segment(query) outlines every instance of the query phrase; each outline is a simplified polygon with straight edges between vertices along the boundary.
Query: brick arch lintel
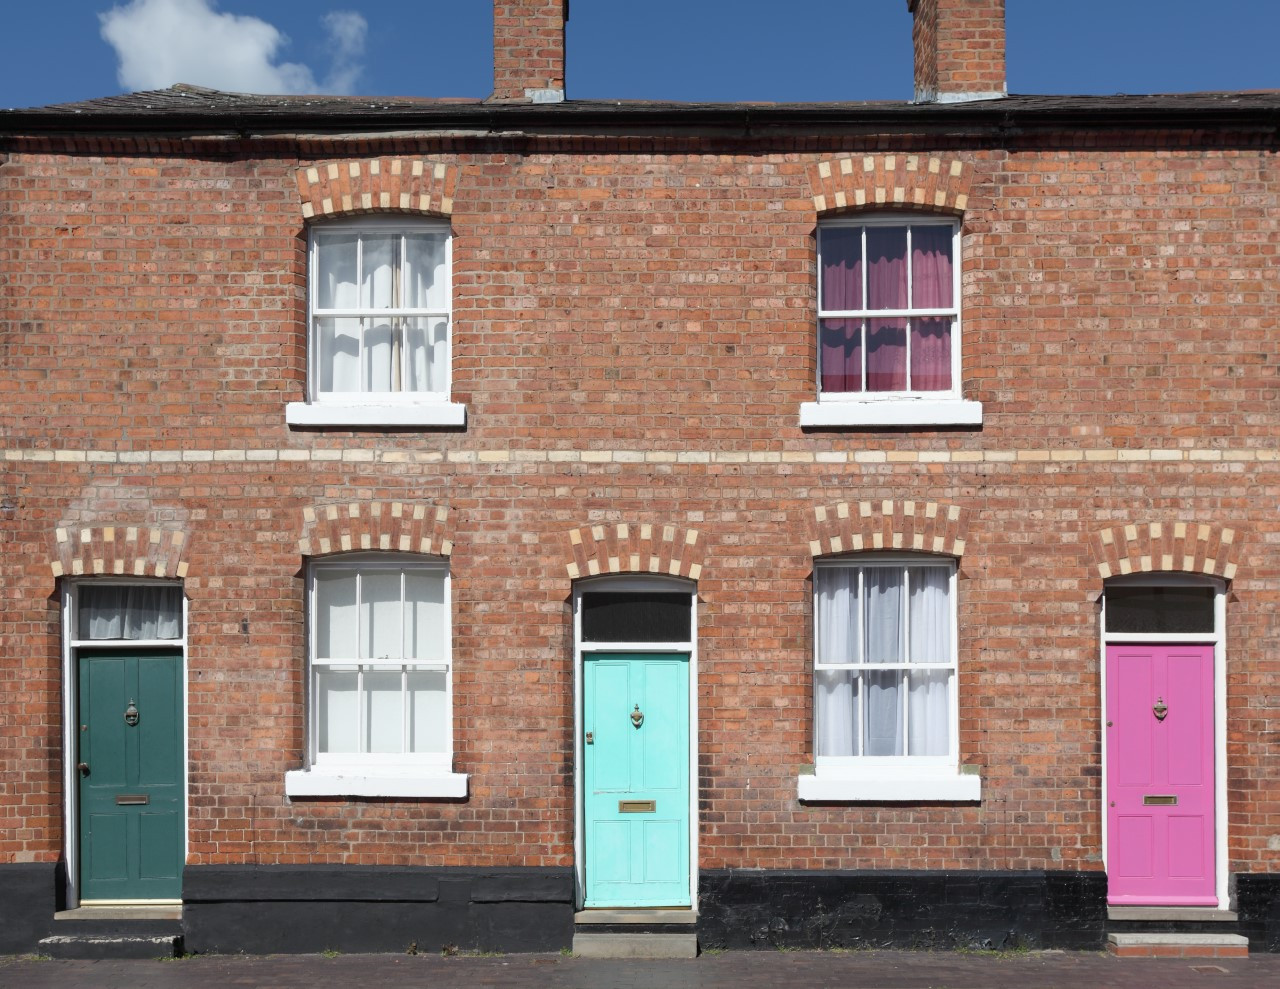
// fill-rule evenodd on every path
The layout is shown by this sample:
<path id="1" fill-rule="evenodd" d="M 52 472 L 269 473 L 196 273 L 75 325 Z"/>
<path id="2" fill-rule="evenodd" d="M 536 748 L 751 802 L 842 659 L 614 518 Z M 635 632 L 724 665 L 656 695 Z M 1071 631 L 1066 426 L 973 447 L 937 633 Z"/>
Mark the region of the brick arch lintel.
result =
<path id="1" fill-rule="evenodd" d="M 700 577 L 705 559 L 706 543 L 698 530 L 669 523 L 648 523 L 619 522 L 596 524 L 573 529 L 560 535 L 559 553 L 570 580 L 608 574 L 639 573 L 682 577 L 697 581 Z"/>
<path id="2" fill-rule="evenodd" d="M 938 554 L 961 558 L 965 550 L 967 531 L 967 513 L 957 505 L 933 501 L 909 501 L 877 500 L 844 502 L 814 507 L 812 518 L 811 555 L 815 557 L 857 552 L 900 551 Z"/>
<path id="3" fill-rule="evenodd" d="M 303 219 L 308 219 L 356 214 L 398 211 L 448 216 L 452 214 L 458 171 L 456 165 L 415 158 L 383 157 L 379 158 L 334 160 L 296 168 L 295 175 Z"/>
<path id="4" fill-rule="evenodd" d="M 820 215 L 856 209 L 902 208 L 961 214 L 967 209 L 973 173 L 972 164 L 961 160 L 909 154 L 848 155 L 811 164 L 808 170 L 815 212 Z"/>
<path id="5" fill-rule="evenodd" d="M 1094 533 L 1090 540 L 1092 555 L 1099 576 L 1103 579 L 1135 573 L 1158 572 L 1183 572 L 1215 576 L 1230 580 L 1236 576 L 1240 545 L 1236 531 L 1232 528 L 1191 521 L 1159 521 L 1112 526 Z"/>
<path id="6" fill-rule="evenodd" d="M 303 508 L 298 547 L 299 555 L 305 557 L 323 556 L 337 553 L 370 551 L 401 552 L 450 557 L 454 543 L 451 514 L 446 507 L 418 502 L 384 501 L 329 502 Z"/>
<path id="7" fill-rule="evenodd" d="M 61 526 L 55 530 L 53 554 L 50 559 L 50 568 L 54 577 L 72 576 L 115 576 L 169 578 L 185 578 L 189 570 L 185 556 L 189 546 L 189 533 L 181 527 L 120 524 L 83 527 Z"/>

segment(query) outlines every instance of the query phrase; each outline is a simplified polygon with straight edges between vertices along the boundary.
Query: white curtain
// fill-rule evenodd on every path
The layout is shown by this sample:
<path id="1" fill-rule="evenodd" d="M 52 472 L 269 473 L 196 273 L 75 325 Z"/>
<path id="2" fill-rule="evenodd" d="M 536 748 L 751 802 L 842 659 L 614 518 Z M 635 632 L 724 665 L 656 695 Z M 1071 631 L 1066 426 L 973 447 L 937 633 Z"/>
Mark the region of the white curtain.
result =
<path id="1" fill-rule="evenodd" d="M 78 606 L 79 618 L 79 637 L 84 640 L 122 639 L 127 640 L 153 640 L 176 639 L 181 637 L 181 590 L 176 586 L 148 585 L 122 586 L 85 586 L 80 589 Z"/>
<path id="2" fill-rule="evenodd" d="M 815 571 L 814 579 L 816 587 L 818 655 L 822 663 L 856 663 L 860 623 L 857 568 L 822 568 Z M 815 675 L 815 754 L 821 756 L 848 756 L 856 754 L 855 744 L 858 716 L 856 676 L 851 670 L 816 670 Z"/>
<path id="3" fill-rule="evenodd" d="M 903 572 L 901 568 L 869 567 L 864 571 L 866 644 L 865 662 L 875 664 L 900 663 L 903 658 Z M 866 729 L 863 741 L 863 755 L 886 756 L 903 754 L 902 736 L 903 722 L 902 700 L 900 695 L 901 673 L 897 671 L 869 671 L 864 677 L 866 685 Z"/>
<path id="4" fill-rule="evenodd" d="M 909 617 L 910 625 L 910 662 L 915 663 L 949 663 L 952 655 L 950 608 L 950 569 L 943 567 L 912 568 Z M 910 673 L 908 754 L 924 756 L 947 755 L 949 750 L 949 693 L 950 671 L 936 670 Z"/>

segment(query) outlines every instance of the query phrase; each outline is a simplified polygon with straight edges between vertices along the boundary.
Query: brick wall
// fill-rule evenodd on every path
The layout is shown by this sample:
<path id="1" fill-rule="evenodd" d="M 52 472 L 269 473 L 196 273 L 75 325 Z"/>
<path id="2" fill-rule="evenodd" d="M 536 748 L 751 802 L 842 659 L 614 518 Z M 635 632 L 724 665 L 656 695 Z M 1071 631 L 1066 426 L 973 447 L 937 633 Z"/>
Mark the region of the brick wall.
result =
<path id="1" fill-rule="evenodd" d="M 1005 0 L 908 0 L 908 7 L 913 15 L 914 74 L 916 99 L 925 101 L 985 98 L 1002 95 L 1006 93 L 1005 48 Z"/>
<path id="2" fill-rule="evenodd" d="M 494 100 L 525 100 L 531 98 L 530 90 L 543 92 L 542 99 L 547 101 L 547 94 L 558 92 L 560 101 L 565 97 L 565 25 L 569 0 L 494 0 Z"/>
<path id="3" fill-rule="evenodd" d="M 645 525 L 697 532 L 699 627 L 700 865 L 705 868 L 1100 868 L 1099 564 L 1119 562 L 1099 533 L 1181 523 L 1234 533 L 1228 631 L 1230 864 L 1237 872 L 1267 869 L 1280 823 L 1275 797 L 1280 584 L 1275 339 L 1280 171 L 1263 150 L 1202 148 L 1193 134 L 1145 134 L 1104 150 L 1083 142 L 982 151 L 926 147 L 844 147 L 820 154 L 786 145 L 717 154 L 586 142 L 504 149 L 424 140 L 412 153 L 454 177 L 454 399 L 468 406 L 466 430 L 364 433 L 286 428 L 283 404 L 304 398 L 305 226 L 296 169 L 347 158 L 207 154 L 198 159 L 114 153 L 15 153 L 0 168 L 0 345 L 4 346 L 0 585 L 7 687 L 0 703 L 0 862 L 56 860 L 62 839 L 58 570 L 95 559 L 106 529 L 179 532 L 190 611 L 190 862 L 565 866 L 572 861 L 571 566 L 609 558 L 622 522 L 628 561 Z M 795 774 L 812 760 L 810 544 L 845 532 L 815 512 L 863 502 L 894 505 L 880 531 L 907 530 L 905 504 L 955 506 L 964 518 L 963 548 L 934 523 L 960 554 L 960 761 L 983 769 L 981 806 L 799 806 Z M 454 605 L 455 769 L 472 774 L 466 802 L 285 800 L 282 777 L 303 758 L 303 540 L 318 536 L 320 504 L 446 508 Z M 967 200 L 937 206 L 964 218 L 964 392 L 987 409 L 981 430 L 801 432 L 797 408 L 814 397 L 814 196 L 875 193 L 881 182 L 815 188 L 820 163 L 872 155 L 875 175 L 929 174 L 928 160 L 961 161 Z M 82 529 L 91 530 L 87 555 L 71 551 Z"/>

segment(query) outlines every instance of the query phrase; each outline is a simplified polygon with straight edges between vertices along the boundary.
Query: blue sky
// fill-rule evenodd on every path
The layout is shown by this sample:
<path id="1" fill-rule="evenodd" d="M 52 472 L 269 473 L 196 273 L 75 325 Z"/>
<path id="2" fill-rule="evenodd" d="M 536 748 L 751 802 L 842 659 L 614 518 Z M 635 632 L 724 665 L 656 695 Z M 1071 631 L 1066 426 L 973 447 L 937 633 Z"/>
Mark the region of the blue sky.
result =
<path id="1" fill-rule="evenodd" d="M 83 0 L 7 1 L 4 6 L 5 43 L 0 79 L 0 107 L 20 107 L 84 99 L 186 81 L 232 90 L 350 92 L 373 95 L 488 96 L 491 86 L 490 0 Z M 905 0 L 573 0 L 568 35 L 567 85 L 569 98 L 810 101 L 911 98 L 910 24 Z M 1280 0 L 1007 0 L 1009 89 L 1021 93 L 1131 93 L 1280 88 Z"/>

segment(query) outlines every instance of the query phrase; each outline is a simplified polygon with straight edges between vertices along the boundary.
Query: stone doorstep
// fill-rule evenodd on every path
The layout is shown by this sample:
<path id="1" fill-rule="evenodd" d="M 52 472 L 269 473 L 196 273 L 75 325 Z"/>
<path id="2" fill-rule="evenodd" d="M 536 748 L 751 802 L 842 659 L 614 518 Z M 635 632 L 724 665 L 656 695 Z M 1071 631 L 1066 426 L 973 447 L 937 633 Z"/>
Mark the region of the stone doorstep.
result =
<path id="1" fill-rule="evenodd" d="M 1238 921 L 1238 914 L 1233 911 L 1220 909 L 1215 907 L 1168 907 L 1146 906 L 1108 906 L 1108 920 L 1115 921 L 1148 922 L 1193 922 L 1232 923 Z"/>
<path id="2" fill-rule="evenodd" d="M 574 932 L 572 951 L 577 956 L 588 958 L 633 959 L 659 959 L 692 958 L 697 957 L 697 936 L 693 933 L 602 933 Z"/>
<path id="3" fill-rule="evenodd" d="M 61 959 L 151 959 L 163 957 L 176 957 L 182 954 L 182 935 L 146 936 L 104 935 L 86 935 L 56 935 L 44 938 L 38 944 L 38 953 Z"/>
<path id="4" fill-rule="evenodd" d="M 1246 937 L 1230 934 L 1180 933 L 1176 932 L 1154 932 L 1150 933 L 1113 933 L 1108 935 L 1107 944 L 1108 951 L 1118 957 L 1247 957 L 1249 941 Z"/>
<path id="5" fill-rule="evenodd" d="M 574 914 L 574 923 L 578 926 L 590 925 L 681 926 L 695 926 L 697 921 L 697 910 L 684 908 L 650 908 L 646 909 L 592 909 L 579 911 Z"/>
<path id="6" fill-rule="evenodd" d="M 55 912 L 54 921 L 171 921 L 180 922 L 182 918 L 182 905 L 172 906 L 86 906 Z"/>

